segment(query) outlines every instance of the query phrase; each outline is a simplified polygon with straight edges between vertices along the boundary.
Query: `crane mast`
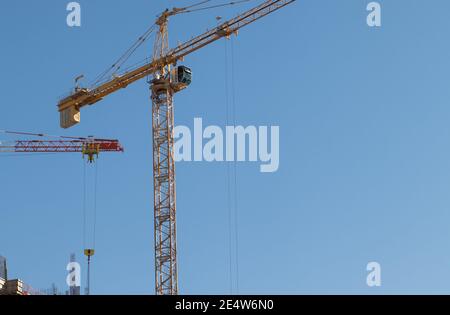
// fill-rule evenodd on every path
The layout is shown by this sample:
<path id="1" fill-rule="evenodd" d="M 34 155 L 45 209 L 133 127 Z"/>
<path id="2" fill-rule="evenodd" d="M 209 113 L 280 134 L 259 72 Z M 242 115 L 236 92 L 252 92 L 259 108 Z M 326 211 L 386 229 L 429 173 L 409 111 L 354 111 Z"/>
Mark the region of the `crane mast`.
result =
<path id="1" fill-rule="evenodd" d="M 173 96 L 175 91 L 171 78 L 171 64 L 161 64 L 155 73 L 150 85 L 152 105 L 153 163 L 154 209 L 155 280 L 155 290 L 157 295 L 178 295 L 176 232 L 176 202 L 174 148 L 174 119 Z M 169 11 L 165 11 L 156 22 L 159 27 L 154 46 L 153 59 L 157 60 L 167 54 L 168 48 L 168 21 Z"/>
<path id="2" fill-rule="evenodd" d="M 72 94 L 62 99 L 58 105 L 60 116 L 61 128 L 68 128 L 80 122 L 80 109 L 85 106 L 92 105 L 100 101 L 105 97 L 135 82 L 148 76 L 154 77 L 150 82 L 152 106 L 153 173 L 154 195 L 154 235 L 155 257 L 155 290 L 157 295 L 178 295 L 177 249 L 176 236 L 176 200 L 175 177 L 174 144 L 174 109 L 173 98 L 174 94 L 187 87 L 191 81 L 191 73 L 189 68 L 181 66 L 176 67 L 178 61 L 182 60 L 188 55 L 222 38 L 228 38 L 233 34 L 237 34 L 241 28 L 261 18 L 294 2 L 296 0 L 269 0 L 221 24 L 214 28 L 179 45 L 173 49 L 169 49 L 168 35 L 168 18 L 181 13 L 189 13 L 189 7 L 168 9 L 161 14 L 155 23 L 158 27 L 153 50 L 153 57 L 151 61 L 118 75 L 114 75 L 112 79 L 89 88 L 76 88 Z"/>

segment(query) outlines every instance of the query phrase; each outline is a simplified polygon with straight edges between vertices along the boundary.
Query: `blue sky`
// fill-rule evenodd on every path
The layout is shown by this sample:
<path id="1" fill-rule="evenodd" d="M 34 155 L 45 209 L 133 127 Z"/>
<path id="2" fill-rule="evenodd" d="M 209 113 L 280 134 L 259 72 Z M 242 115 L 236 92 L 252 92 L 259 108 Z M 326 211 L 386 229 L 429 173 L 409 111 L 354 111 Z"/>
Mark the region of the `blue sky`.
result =
<path id="1" fill-rule="evenodd" d="M 244 294 L 357 293 L 450 293 L 450 112 L 448 18 L 450 3 L 444 0 L 412 0 L 382 1 L 382 28 L 373 30 L 366 25 L 366 0 L 337 1 L 327 0 L 304 0 L 244 28 L 234 40 L 236 115 L 238 125 L 280 125 L 280 169 L 274 174 L 261 174 L 257 163 L 237 164 L 238 245 L 239 289 L 230 290 L 229 233 L 227 195 L 227 163 L 177 163 L 178 248 L 180 292 L 187 294 Z M 56 106 L 58 97 L 72 88 L 73 78 L 82 73 L 91 80 L 111 64 L 154 22 L 155 15 L 167 7 L 187 5 L 195 1 L 82 1 L 82 28 L 66 27 L 66 0 L 29 1 L 17 0 L 0 3 L 1 67 L 0 129 L 83 136 L 90 135 L 120 139 L 127 151 L 123 154 L 103 154 L 98 162 L 98 209 L 96 249 L 92 273 L 92 292 L 99 294 L 154 294 L 151 134 L 151 106 L 146 81 L 136 83 L 82 112 L 81 124 L 69 130 L 60 130 Z M 8 258 L 11 276 L 22 278 L 36 288 L 47 288 L 53 283 L 65 290 L 66 264 L 74 251 L 82 262 L 83 233 L 82 229 L 83 161 L 79 155 L 59 155 L 20 157 L 0 157 L 0 221 L 1 227 L 0 254 Z M 225 41 L 220 41 L 187 57 L 185 63 L 195 72 L 192 86 L 175 97 L 176 123 L 191 126 L 195 117 L 202 117 L 205 125 L 224 125 L 226 121 L 226 79 Z M 171 43 L 185 40 L 215 25 L 215 16 L 230 17 L 252 5 L 182 15 L 171 20 Z M 382 288 L 366 287 L 366 264 L 372 260 L 382 264 Z M 152 48 L 149 42 L 136 58 L 149 57 Z"/>

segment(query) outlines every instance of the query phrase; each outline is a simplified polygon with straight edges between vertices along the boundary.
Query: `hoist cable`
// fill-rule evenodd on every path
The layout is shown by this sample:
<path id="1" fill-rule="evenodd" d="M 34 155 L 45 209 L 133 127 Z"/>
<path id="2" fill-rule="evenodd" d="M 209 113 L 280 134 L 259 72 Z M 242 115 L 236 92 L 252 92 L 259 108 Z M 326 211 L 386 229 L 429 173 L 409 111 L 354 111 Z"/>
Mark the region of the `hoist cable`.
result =
<path id="1" fill-rule="evenodd" d="M 238 190 L 237 187 L 238 183 L 237 176 L 237 162 L 234 158 L 234 202 L 235 236 L 235 253 L 236 275 L 236 284 L 237 294 L 239 294 L 239 232 L 238 227 L 239 229 L 238 210 L 238 205 L 237 194 Z M 231 82 L 232 112 L 232 116 L 234 128 L 236 128 L 236 104 L 235 81 L 235 71 L 234 48 L 234 41 L 231 37 Z"/>
<path id="2" fill-rule="evenodd" d="M 90 138 L 80 137 L 62 136 L 56 135 L 52 135 L 40 133 L 21 132 L 17 131 L 0 130 L 0 133 L 9 134 L 19 135 L 28 136 L 43 137 L 54 138 L 65 139 L 82 140 L 86 140 Z M 94 139 L 97 140 L 102 140 L 100 139 Z"/>
<path id="3" fill-rule="evenodd" d="M 200 5 L 205 4 L 212 1 L 213 0 L 206 0 L 202 1 L 198 3 L 182 8 L 184 9 L 189 9 Z"/>
<path id="4" fill-rule="evenodd" d="M 226 164 L 227 170 L 226 182 L 227 186 L 227 200 L 228 222 L 228 245 L 229 249 L 228 253 L 229 257 L 229 286 L 230 294 L 233 294 L 233 271 L 232 248 L 233 244 L 232 239 L 232 220 L 231 197 L 231 171 L 230 164 L 228 163 Z M 225 101 L 226 117 L 226 126 L 230 125 L 229 111 L 229 93 L 228 56 L 228 45 L 226 40 L 225 42 L 225 93 L 226 97 Z"/>
<path id="5" fill-rule="evenodd" d="M 94 188 L 94 217 L 93 236 L 93 248 L 95 251 L 96 247 L 96 234 L 97 214 L 97 197 L 98 177 L 98 159 L 95 164 L 95 169 Z"/>
<path id="6" fill-rule="evenodd" d="M 238 0 L 240 1 L 235 1 L 227 3 L 224 3 L 206 7 L 190 10 L 188 10 L 180 12 L 180 14 L 196 12 L 206 10 L 223 7 L 228 6 L 232 6 L 234 5 L 249 2 L 254 0 Z"/>
<path id="7" fill-rule="evenodd" d="M 86 210 L 87 206 L 87 200 L 86 177 L 86 163 L 83 163 L 83 249 L 87 248 L 86 247 L 86 236 L 87 212 Z"/>
<path id="8" fill-rule="evenodd" d="M 153 24 L 143 35 L 139 37 L 137 41 L 122 55 L 114 64 L 99 75 L 91 85 L 91 88 L 95 86 L 104 79 L 108 74 L 113 75 L 117 73 L 121 68 L 124 63 L 129 60 L 129 59 L 142 44 L 148 39 L 155 29 L 157 25 Z"/>

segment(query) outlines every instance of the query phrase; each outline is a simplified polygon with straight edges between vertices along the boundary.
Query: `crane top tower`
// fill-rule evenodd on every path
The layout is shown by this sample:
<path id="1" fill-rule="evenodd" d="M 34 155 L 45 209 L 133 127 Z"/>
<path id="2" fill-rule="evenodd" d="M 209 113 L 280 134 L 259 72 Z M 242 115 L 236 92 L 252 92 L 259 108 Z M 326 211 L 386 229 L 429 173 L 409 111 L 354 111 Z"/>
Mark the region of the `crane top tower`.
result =
<path id="1" fill-rule="evenodd" d="M 60 124 L 62 128 L 70 128 L 80 122 L 80 109 L 86 106 L 95 104 L 100 101 L 105 97 L 141 79 L 159 72 L 167 66 L 175 64 L 186 56 L 224 37 L 228 37 L 234 33 L 237 34 L 240 29 L 251 23 L 296 1 L 294 0 L 269 0 L 227 21 L 222 23 L 216 27 L 181 44 L 172 49 L 168 49 L 167 25 L 169 17 L 179 14 L 191 12 L 190 7 L 182 8 L 176 8 L 164 11 L 157 19 L 155 25 L 159 26 L 159 32 L 154 46 L 153 59 L 149 62 L 120 74 L 116 75 L 104 82 L 93 86 L 89 88 L 77 88 L 69 95 L 60 100 L 58 104 L 58 109 L 60 113 Z"/>

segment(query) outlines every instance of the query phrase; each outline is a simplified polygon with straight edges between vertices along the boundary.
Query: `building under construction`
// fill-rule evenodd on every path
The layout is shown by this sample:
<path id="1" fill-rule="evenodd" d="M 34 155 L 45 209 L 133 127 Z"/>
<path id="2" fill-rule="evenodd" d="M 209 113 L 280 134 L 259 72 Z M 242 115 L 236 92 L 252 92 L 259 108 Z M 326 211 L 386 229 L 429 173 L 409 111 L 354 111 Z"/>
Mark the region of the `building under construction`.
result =
<path id="1" fill-rule="evenodd" d="M 0 256 L 0 295 L 44 295 L 41 293 L 33 289 L 29 285 L 25 284 L 22 280 L 18 279 L 14 279 L 10 280 L 8 278 L 8 272 L 6 258 Z"/>
<path id="2" fill-rule="evenodd" d="M 46 290 L 36 290 L 31 286 L 20 279 L 8 279 L 8 272 L 7 261 L 5 257 L 0 256 L 0 295 L 7 295 L 11 296 L 18 295 L 23 296 L 40 295 L 62 295 L 58 290 L 54 283 L 51 288 Z M 79 295 L 79 288 L 75 287 L 71 287 L 71 290 L 66 292 L 66 295 Z"/>

